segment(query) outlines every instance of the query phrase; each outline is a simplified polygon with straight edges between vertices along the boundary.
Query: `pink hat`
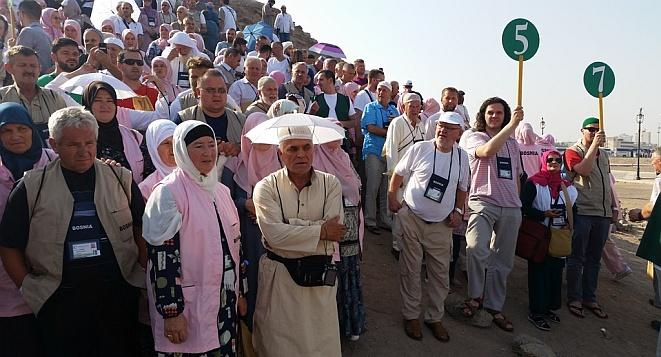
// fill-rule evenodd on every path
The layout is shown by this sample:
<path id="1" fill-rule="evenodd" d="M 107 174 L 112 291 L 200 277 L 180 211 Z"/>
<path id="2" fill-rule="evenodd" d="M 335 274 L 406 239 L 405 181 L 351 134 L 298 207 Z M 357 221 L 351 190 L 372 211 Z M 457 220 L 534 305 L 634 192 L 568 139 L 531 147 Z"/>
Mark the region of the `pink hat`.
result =
<path id="1" fill-rule="evenodd" d="M 269 76 L 273 78 L 276 82 L 278 86 L 278 87 L 284 83 L 285 81 L 285 74 L 282 72 L 277 70 L 275 71 L 270 72 Z"/>

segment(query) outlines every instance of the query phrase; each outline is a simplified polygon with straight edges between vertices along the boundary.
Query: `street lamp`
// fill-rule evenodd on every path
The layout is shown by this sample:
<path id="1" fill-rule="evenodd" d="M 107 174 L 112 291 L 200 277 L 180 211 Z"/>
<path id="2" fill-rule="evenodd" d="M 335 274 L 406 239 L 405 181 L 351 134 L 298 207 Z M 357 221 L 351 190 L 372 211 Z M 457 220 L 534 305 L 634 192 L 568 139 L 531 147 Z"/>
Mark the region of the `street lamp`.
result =
<path id="1" fill-rule="evenodd" d="M 640 114 L 636 115 L 636 120 L 638 124 L 638 137 L 637 158 L 637 174 L 636 179 L 640 181 L 640 159 L 641 137 L 641 125 L 644 119 L 644 115 L 642 113 L 642 108 L 640 108 L 639 113 Z"/>
<path id="2" fill-rule="evenodd" d="M 657 147 L 661 146 L 660 145 L 660 140 L 659 140 L 661 136 L 661 124 L 658 124 L 657 131 Z"/>
<path id="3" fill-rule="evenodd" d="M 545 124 L 546 124 L 543 117 L 542 117 L 540 122 L 541 134 L 542 135 L 544 134 Z"/>

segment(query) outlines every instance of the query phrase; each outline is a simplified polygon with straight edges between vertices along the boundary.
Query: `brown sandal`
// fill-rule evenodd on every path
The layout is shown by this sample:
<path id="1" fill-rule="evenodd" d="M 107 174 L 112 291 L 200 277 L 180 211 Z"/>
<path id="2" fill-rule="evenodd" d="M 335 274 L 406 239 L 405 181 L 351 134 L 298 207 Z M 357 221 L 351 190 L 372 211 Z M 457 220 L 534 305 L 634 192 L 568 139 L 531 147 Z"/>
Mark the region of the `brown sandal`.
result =
<path id="1" fill-rule="evenodd" d="M 462 313 L 464 317 L 468 318 L 472 318 L 478 310 L 482 308 L 482 304 L 481 299 L 469 299 L 465 301 L 464 302 L 464 306 L 462 310 Z M 475 304 L 473 303 L 477 303 L 477 307 Z"/>
<path id="2" fill-rule="evenodd" d="M 507 332 L 512 332 L 513 330 L 513 326 L 512 321 L 507 318 L 502 312 L 489 309 L 487 309 L 487 313 L 488 311 L 492 316 L 492 322 L 497 326 L 503 330 Z"/>

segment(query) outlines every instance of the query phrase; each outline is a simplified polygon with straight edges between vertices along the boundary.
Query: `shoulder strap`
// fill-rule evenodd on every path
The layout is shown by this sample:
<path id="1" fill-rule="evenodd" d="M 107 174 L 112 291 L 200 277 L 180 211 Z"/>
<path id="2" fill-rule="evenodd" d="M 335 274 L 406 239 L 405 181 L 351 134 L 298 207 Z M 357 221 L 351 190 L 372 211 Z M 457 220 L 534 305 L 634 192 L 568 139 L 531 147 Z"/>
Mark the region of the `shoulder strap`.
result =
<path id="1" fill-rule="evenodd" d="M 567 217 L 569 225 L 570 230 L 573 230 L 573 204 L 570 199 L 567 189 L 564 183 L 561 183 L 561 189 L 563 193 L 564 197 L 565 205 L 565 210 L 567 213 Z"/>

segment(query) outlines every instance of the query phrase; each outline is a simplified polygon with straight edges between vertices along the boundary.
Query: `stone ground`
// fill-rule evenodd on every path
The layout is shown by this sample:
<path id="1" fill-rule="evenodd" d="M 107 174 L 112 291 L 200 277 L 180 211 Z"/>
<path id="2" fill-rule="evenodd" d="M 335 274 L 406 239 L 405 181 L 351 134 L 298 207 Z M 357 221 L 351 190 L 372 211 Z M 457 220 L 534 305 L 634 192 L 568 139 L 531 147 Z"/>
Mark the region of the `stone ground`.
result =
<path id="1" fill-rule="evenodd" d="M 514 333 L 505 332 L 494 326 L 485 329 L 471 326 L 446 314 L 444 324 L 452 337 L 449 343 L 442 343 L 436 340 L 428 329 L 423 326 L 424 339 L 420 341 L 411 340 L 405 335 L 400 310 L 400 299 L 397 263 L 390 253 L 391 235 L 383 230 L 380 236 L 366 234 L 362 274 L 364 298 L 369 330 L 356 342 L 343 341 L 343 356 L 514 356 L 511 345 L 515 336 L 525 334 L 543 341 L 559 356 L 653 356 L 656 346 L 657 333 L 649 327 L 649 320 L 661 318 L 661 311 L 648 304 L 647 300 L 653 295 L 650 281 L 645 276 L 646 262 L 635 256 L 638 240 L 642 233 L 643 225 L 634 224 L 631 231 L 614 234 L 615 242 L 620 248 L 625 259 L 633 270 L 633 274 L 621 281 L 615 282 L 603 264 L 598 291 L 600 301 L 610 318 L 602 321 L 587 310 L 585 319 L 579 319 L 570 314 L 564 305 L 558 313 L 562 321 L 549 332 L 537 330 L 527 319 L 527 263 L 518 256 L 508 282 L 508 297 L 503 311 L 514 323 Z M 649 197 L 652 179 L 639 181 L 622 180 L 616 186 L 624 208 L 640 207 Z M 464 297 L 464 288 L 460 288 L 452 295 Z M 629 172 L 630 168 L 617 168 Z M 623 176 L 616 172 L 616 177 Z"/>

